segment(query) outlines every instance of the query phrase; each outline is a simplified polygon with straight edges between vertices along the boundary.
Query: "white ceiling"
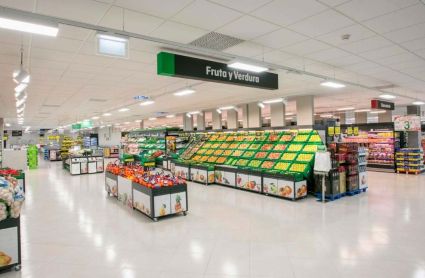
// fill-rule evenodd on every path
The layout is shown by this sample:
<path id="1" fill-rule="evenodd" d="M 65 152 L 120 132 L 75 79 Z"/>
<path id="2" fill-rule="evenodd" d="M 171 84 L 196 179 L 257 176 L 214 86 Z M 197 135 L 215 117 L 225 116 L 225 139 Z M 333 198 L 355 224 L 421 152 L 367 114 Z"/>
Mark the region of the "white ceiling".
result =
<path id="1" fill-rule="evenodd" d="M 394 92 L 412 97 L 425 98 L 425 4 L 418 0 L 245 0 L 97 0 L 0 0 L 0 5 L 32 12 L 123 30 L 136 33 L 183 43 L 188 43 L 212 31 L 236 37 L 247 41 L 223 51 L 224 52 L 312 72 L 373 87 L 395 84 Z M 159 111 L 174 113 L 204 109 L 282 96 L 286 96 L 291 100 L 287 110 L 295 110 L 294 95 L 315 94 L 315 109 L 319 112 L 331 111 L 340 106 L 368 107 L 372 98 L 377 97 L 380 93 L 352 86 L 337 90 L 319 86 L 321 79 L 309 76 L 290 75 L 281 70 L 275 71 L 279 76 L 279 90 L 271 91 L 168 77 L 156 75 L 156 54 L 169 46 L 132 38 L 130 42 L 130 58 L 126 60 L 104 57 L 95 55 L 94 31 L 64 25 L 60 25 L 58 37 L 53 38 L 0 29 L 0 116 L 17 127 L 15 103 L 13 93 L 14 84 L 11 77 L 12 71 L 19 68 L 19 51 L 22 42 L 25 50 L 24 67 L 28 67 L 31 73 L 31 82 L 27 90 L 28 97 L 24 126 L 30 126 L 34 129 L 63 125 L 110 111 L 114 115 L 98 120 L 104 124 L 124 123 L 156 116 Z M 156 97 L 156 104 L 148 106 L 138 106 L 133 99 L 137 95 L 150 95 Z M 172 92 L 195 83 L 196 94 L 184 97 L 173 96 Z M 408 105 L 412 99 L 398 97 L 395 101 L 398 106 Z M 157 120 L 162 124 L 181 121 L 181 117 L 173 120 Z M 117 112 L 116 108 L 129 106 L 129 112 Z M 341 40 L 341 36 L 347 34 L 351 36 L 349 40 Z"/>

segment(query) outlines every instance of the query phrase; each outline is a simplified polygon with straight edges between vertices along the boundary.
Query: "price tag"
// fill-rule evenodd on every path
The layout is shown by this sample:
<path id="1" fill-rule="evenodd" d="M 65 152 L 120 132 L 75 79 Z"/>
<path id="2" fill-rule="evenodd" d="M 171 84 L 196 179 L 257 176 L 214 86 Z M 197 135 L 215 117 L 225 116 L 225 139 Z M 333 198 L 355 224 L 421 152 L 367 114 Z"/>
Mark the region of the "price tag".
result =
<path id="1" fill-rule="evenodd" d="M 328 134 L 330 135 L 334 135 L 334 130 L 335 132 L 334 127 L 328 127 Z"/>
<path id="2" fill-rule="evenodd" d="M 340 128 L 340 126 L 336 126 L 335 129 L 335 134 L 338 135 L 341 133 Z"/>
<path id="3" fill-rule="evenodd" d="M 354 135 L 358 135 L 359 134 L 358 127 L 354 127 Z"/>
<path id="4" fill-rule="evenodd" d="M 352 127 L 350 126 L 351 127 L 347 127 L 347 134 L 350 135 L 353 133 Z"/>

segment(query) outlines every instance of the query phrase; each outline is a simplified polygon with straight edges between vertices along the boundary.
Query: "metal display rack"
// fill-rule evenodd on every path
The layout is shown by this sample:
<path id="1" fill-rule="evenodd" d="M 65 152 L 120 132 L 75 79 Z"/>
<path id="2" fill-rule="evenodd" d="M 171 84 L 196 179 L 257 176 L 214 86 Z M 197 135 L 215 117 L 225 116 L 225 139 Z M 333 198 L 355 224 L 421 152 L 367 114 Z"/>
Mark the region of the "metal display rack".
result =
<path id="1" fill-rule="evenodd" d="M 63 169 L 70 171 L 70 174 L 73 175 L 104 173 L 104 159 L 102 155 L 92 155 L 88 156 L 84 155 L 70 155 L 69 158 L 65 158 L 62 160 L 63 164 Z"/>
<path id="2" fill-rule="evenodd" d="M 10 260 L 9 264 L 0 268 L 0 275 L 5 272 L 9 271 L 13 268 L 18 272 L 21 268 L 21 239 L 20 222 L 20 218 L 6 218 L 0 222 L 0 250 L 3 254 L 3 256 L 7 256 L 7 259 Z"/>

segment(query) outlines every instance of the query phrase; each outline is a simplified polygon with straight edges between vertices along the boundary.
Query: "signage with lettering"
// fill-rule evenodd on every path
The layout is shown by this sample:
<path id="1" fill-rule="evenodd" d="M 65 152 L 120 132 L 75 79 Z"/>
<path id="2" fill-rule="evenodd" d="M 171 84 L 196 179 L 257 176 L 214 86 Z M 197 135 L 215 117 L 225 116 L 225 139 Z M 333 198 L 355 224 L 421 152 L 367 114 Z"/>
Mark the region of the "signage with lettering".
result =
<path id="1" fill-rule="evenodd" d="M 265 72 L 253 72 L 237 69 L 230 68 L 227 64 L 190 57 L 164 52 L 160 52 L 157 56 L 157 74 L 161 75 L 192 79 L 237 85 L 272 90 L 278 89 L 278 75 L 273 73 Z"/>
<path id="2" fill-rule="evenodd" d="M 81 124 L 81 128 L 85 128 L 92 127 L 92 122 L 90 121 L 83 121 Z"/>
<path id="3" fill-rule="evenodd" d="M 335 129 L 334 131 L 334 127 L 328 127 L 328 135 L 334 135 Z"/>
<path id="4" fill-rule="evenodd" d="M 377 100 L 371 100 L 371 108 L 374 109 L 392 110 L 394 110 L 394 103 L 385 101 Z"/>
<path id="5" fill-rule="evenodd" d="M 75 129 L 81 129 L 81 125 L 79 124 L 73 124 L 72 127 L 73 131 Z"/>
<path id="6" fill-rule="evenodd" d="M 12 131 L 12 136 L 22 136 L 22 130 L 20 131 Z"/>
<path id="7" fill-rule="evenodd" d="M 347 134 L 351 135 L 353 133 L 352 128 L 350 125 L 348 128 L 347 126 Z"/>
<path id="8" fill-rule="evenodd" d="M 359 133 L 358 127 L 354 127 L 354 135 L 358 135 Z"/>
<path id="9" fill-rule="evenodd" d="M 398 115 L 394 117 L 394 121 L 395 131 L 421 131 L 421 121 L 419 116 L 412 115 L 406 116 L 405 116 Z"/>

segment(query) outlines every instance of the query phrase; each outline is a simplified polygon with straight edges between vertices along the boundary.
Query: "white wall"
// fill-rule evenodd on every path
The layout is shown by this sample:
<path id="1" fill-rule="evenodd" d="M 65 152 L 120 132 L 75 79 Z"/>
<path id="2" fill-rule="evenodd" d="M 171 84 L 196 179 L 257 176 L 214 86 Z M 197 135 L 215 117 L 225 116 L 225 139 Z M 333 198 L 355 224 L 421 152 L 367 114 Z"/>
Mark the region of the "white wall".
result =
<path id="1" fill-rule="evenodd" d="M 99 128 L 98 131 L 99 146 L 107 146 L 120 145 L 121 139 L 121 133 L 119 130 L 112 127 L 106 127 L 102 128 Z"/>

